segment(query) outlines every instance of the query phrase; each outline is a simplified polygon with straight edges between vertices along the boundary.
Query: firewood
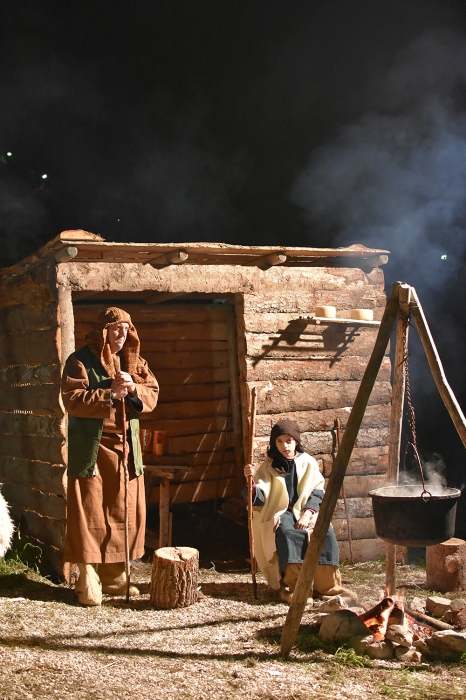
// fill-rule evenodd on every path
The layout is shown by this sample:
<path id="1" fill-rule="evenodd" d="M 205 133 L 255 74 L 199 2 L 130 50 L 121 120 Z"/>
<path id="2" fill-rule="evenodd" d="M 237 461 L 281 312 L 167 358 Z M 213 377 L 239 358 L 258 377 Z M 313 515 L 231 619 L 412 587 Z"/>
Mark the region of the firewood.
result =
<path id="1" fill-rule="evenodd" d="M 150 602 L 153 607 L 159 609 L 169 609 L 190 606 L 198 601 L 198 583 L 199 553 L 196 549 L 187 547 L 164 547 L 155 551 L 152 569 L 150 591 Z"/>

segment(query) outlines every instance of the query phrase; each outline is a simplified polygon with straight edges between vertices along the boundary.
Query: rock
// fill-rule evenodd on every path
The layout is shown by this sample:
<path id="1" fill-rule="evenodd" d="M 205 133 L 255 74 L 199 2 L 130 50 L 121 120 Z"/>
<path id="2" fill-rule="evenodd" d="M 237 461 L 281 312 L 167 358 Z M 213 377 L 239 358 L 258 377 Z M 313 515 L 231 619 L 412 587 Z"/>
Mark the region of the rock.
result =
<path id="1" fill-rule="evenodd" d="M 437 631 L 430 637 L 425 640 L 427 651 L 427 655 L 431 658 L 441 660 L 456 660 L 460 658 L 462 654 L 466 652 L 466 633 L 452 630 Z M 420 648 L 416 645 L 418 649 Z"/>
<path id="2" fill-rule="evenodd" d="M 370 658 L 375 659 L 385 659 L 392 658 L 394 649 L 391 640 L 381 640 L 370 643 L 365 647 L 365 652 Z"/>
<path id="3" fill-rule="evenodd" d="M 318 608 L 319 612 L 323 612 L 328 613 L 338 610 L 348 609 L 348 604 L 346 600 L 338 595 L 333 597 L 328 600 L 321 603 Z"/>
<path id="4" fill-rule="evenodd" d="M 362 656 L 364 655 L 367 645 L 373 642 L 373 635 L 369 634 L 364 635 L 360 634 L 350 638 L 346 644 L 347 647 L 353 648 L 357 655 Z"/>
<path id="5" fill-rule="evenodd" d="M 426 613 L 425 612 L 426 608 L 425 607 L 425 601 L 418 597 L 414 597 L 411 601 L 411 602 L 408 607 L 412 610 L 416 612 Z"/>
<path id="6" fill-rule="evenodd" d="M 323 620 L 328 616 L 328 613 L 319 613 L 312 614 L 312 616 L 310 619 L 310 622 L 312 625 L 319 626 L 321 625 Z"/>
<path id="7" fill-rule="evenodd" d="M 408 648 L 412 646 L 413 642 L 413 631 L 409 629 L 409 627 L 405 625 L 388 625 L 386 633 L 385 638 L 402 646 Z"/>
<path id="8" fill-rule="evenodd" d="M 466 608 L 464 608 L 457 613 L 456 614 L 454 620 L 454 624 L 461 629 L 466 629 Z"/>
<path id="9" fill-rule="evenodd" d="M 374 607 L 381 601 L 373 599 L 372 599 L 368 599 L 361 602 L 360 601 L 360 606 L 364 608 L 364 611 L 367 611 Z"/>
<path id="10" fill-rule="evenodd" d="M 359 616 L 365 612 L 364 608 L 360 607 L 354 607 L 352 606 L 348 608 L 350 610 Z"/>
<path id="11" fill-rule="evenodd" d="M 355 636 L 362 635 L 367 636 L 368 632 L 367 628 L 357 615 L 349 610 L 345 609 L 332 612 L 326 616 L 321 625 L 319 633 L 319 637 L 324 643 L 333 641 L 344 642 Z"/>
<path id="12" fill-rule="evenodd" d="M 394 651 L 394 655 L 396 659 L 403 662 L 418 663 L 422 663 L 422 653 L 414 647 L 407 648 L 402 646 L 398 646 Z"/>
<path id="13" fill-rule="evenodd" d="M 431 596 L 426 599 L 426 608 L 427 612 L 435 617 L 439 618 L 443 616 L 445 612 L 449 609 L 452 601 L 448 599 L 437 596 Z"/>
<path id="14" fill-rule="evenodd" d="M 413 642 L 413 647 L 419 651 L 425 657 L 428 653 L 428 647 L 424 639 L 418 639 Z"/>
<path id="15" fill-rule="evenodd" d="M 455 613 L 459 612 L 460 611 L 465 608 L 466 608 L 466 600 L 459 598 L 450 601 L 450 610 Z"/>

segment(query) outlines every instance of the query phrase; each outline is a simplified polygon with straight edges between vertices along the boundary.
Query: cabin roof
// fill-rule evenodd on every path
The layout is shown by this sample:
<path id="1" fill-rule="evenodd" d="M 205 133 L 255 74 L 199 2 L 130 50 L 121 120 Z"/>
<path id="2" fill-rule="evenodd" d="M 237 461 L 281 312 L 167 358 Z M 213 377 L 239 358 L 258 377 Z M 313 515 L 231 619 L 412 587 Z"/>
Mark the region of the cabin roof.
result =
<path id="1" fill-rule="evenodd" d="M 176 262 L 185 262 L 191 265 L 271 265 L 278 264 L 291 267 L 341 265 L 345 259 L 351 267 L 361 261 L 373 259 L 375 266 L 388 262 L 388 250 L 368 248 L 358 243 L 349 247 L 329 248 L 296 247 L 282 246 L 250 246 L 208 242 L 166 243 L 137 243 L 107 242 L 101 236 L 82 230 L 68 230 L 62 232 L 39 250 L 11 267 L 2 269 L 0 274 L 19 274 L 34 265 L 53 257 L 59 262 L 120 262 L 150 264 L 156 267 L 174 263 L 173 257 L 179 256 Z"/>

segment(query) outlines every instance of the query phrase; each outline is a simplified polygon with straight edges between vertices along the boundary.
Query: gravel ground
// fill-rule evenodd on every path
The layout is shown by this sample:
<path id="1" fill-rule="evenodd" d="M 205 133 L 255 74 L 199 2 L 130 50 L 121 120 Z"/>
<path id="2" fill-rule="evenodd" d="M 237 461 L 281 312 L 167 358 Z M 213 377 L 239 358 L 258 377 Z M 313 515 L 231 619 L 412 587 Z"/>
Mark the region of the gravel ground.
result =
<path id="1" fill-rule="evenodd" d="M 157 611 L 149 607 L 150 564 L 137 562 L 133 567 L 133 579 L 142 592 L 126 606 L 123 598 L 106 597 L 101 608 L 85 608 L 77 605 L 73 591 L 64 586 L 54 585 L 22 564 L 0 563 L 0 699 L 53 698 L 60 700 L 89 698 L 107 700 L 126 698 L 242 698 L 276 700 L 360 700 L 380 698 L 455 700 L 466 697 L 466 664 L 439 664 L 404 666 L 398 662 L 362 661 L 344 650 L 329 655 L 316 647 L 314 637 L 308 632 L 311 612 L 307 608 L 296 646 L 287 662 L 279 657 L 280 641 L 287 606 L 269 597 L 263 580 L 259 578 L 259 601 L 254 601 L 249 574 L 202 569 L 200 573 L 200 601 L 191 607 L 167 611 Z M 384 569 L 380 563 L 371 562 L 341 568 L 346 585 L 358 593 L 360 600 L 377 597 L 384 584 Z M 415 595 L 424 596 L 425 571 L 421 567 L 398 566 L 398 584 L 405 587 L 408 600 Z"/>

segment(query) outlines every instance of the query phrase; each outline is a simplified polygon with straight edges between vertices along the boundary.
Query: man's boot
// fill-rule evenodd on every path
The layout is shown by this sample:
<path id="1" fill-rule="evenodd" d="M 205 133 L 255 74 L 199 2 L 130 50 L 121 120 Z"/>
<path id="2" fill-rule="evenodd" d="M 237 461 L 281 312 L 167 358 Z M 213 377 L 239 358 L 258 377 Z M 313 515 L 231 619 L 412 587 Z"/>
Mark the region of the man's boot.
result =
<path id="1" fill-rule="evenodd" d="M 75 590 L 80 604 L 90 606 L 99 606 L 102 602 L 102 589 L 99 577 L 93 564 L 78 563 L 79 577 L 75 585 Z"/>
<path id="2" fill-rule="evenodd" d="M 126 595 L 126 582 L 127 580 L 125 566 L 125 562 L 119 562 L 117 563 L 99 563 L 97 569 L 102 585 L 102 592 L 111 595 Z M 134 586 L 130 585 L 130 596 L 137 596 L 141 592 Z"/>

